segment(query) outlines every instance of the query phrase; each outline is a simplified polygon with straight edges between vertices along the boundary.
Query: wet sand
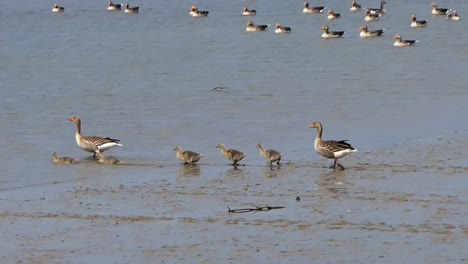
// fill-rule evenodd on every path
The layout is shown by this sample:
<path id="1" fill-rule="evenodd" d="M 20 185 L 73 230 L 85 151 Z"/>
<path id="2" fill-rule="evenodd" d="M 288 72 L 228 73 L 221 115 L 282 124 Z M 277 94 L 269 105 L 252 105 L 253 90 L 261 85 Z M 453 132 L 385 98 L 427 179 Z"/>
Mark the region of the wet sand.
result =
<path id="1" fill-rule="evenodd" d="M 466 147 L 467 136 L 458 135 L 428 142 L 414 142 L 367 153 L 361 152 L 345 157 L 341 162 L 348 170 L 335 172 L 327 167 L 333 162 L 317 157 L 310 162 L 285 162 L 280 166 L 245 165 L 234 168 L 230 165 L 201 163 L 197 166 L 140 164 L 100 167 L 128 171 L 121 177 L 86 175 L 76 180 L 57 181 L 35 186 L 1 191 L 2 207 L 0 218 L 2 237 L 2 263 L 260 263 L 468 263 L 468 223 L 466 219 L 468 207 Z M 284 206 L 285 208 L 271 211 L 236 214 L 227 212 L 227 205 L 232 209 L 260 206 Z M 58 167 L 65 170 L 80 166 L 102 166 L 87 160 L 81 164 Z M 136 177 L 131 173 L 135 165 L 143 172 Z"/>

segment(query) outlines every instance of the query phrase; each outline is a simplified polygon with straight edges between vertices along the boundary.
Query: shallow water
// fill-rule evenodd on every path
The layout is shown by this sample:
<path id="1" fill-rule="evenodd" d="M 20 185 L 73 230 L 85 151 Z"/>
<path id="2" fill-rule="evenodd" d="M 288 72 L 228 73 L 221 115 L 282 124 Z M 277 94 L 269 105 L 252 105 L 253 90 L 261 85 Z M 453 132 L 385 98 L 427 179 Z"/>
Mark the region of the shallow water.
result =
<path id="1" fill-rule="evenodd" d="M 50 14 L 51 5 L 32 1 L 6 2 L 0 18 L 0 87 L 3 95 L 0 99 L 0 144 L 4 147 L 0 156 L 3 250 L 8 262 L 125 263 L 186 260 L 200 262 L 264 262 L 268 261 L 334 263 L 366 262 L 393 263 L 411 259 L 416 263 L 467 263 L 467 234 L 466 149 L 468 121 L 462 116 L 466 109 L 467 59 L 465 20 L 450 22 L 443 17 L 430 16 L 430 6 L 427 2 L 389 3 L 381 21 L 368 24 L 370 29 L 386 28 L 385 37 L 360 40 L 358 27 L 364 23 L 362 13 L 350 13 L 348 4 L 336 1 L 320 2 L 343 14 L 341 19 L 329 23 L 324 15 L 303 15 L 301 3 L 274 3 L 263 1 L 221 3 L 210 0 L 197 5 L 211 12 L 208 18 L 194 19 L 186 15 L 191 4 L 179 1 L 132 3 L 141 5 L 141 14 L 133 15 L 104 11 L 106 2 L 85 1 L 65 3 L 65 14 Z M 99 165 L 75 145 L 74 125 L 66 120 L 71 116 L 82 117 L 84 134 L 117 137 L 125 147 L 111 149 L 104 154 L 126 161 L 122 166 Z M 347 139 L 360 151 L 343 159 L 346 171 L 330 171 L 331 163 L 313 152 L 313 139 L 316 132 L 306 127 L 314 121 L 322 121 L 326 139 Z M 290 35 L 244 32 L 248 19 L 260 24 L 279 22 L 294 29 Z M 270 169 L 256 150 L 257 142 L 285 153 L 283 166 Z M 215 147 L 219 142 L 248 154 L 239 167 L 230 167 Z M 183 166 L 175 157 L 175 145 L 203 153 L 204 157 L 198 166 Z M 285 206 L 285 209 L 246 214 L 227 214 L 227 207 L 242 208 L 255 205 Z M 332 30 L 346 30 L 344 39 L 322 40 L 319 27 L 327 23 Z M 53 165 L 50 155 L 55 150 L 59 155 L 79 158 L 82 162 L 74 166 Z M 394 48 L 392 36 L 397 33 L 420 42 L 413 48 Z M 430 24 L 424 29 L 410 29 L 410 17 L 413 13 Z M 468 13 L 468 4 L 450 1 L 443 6 L 455 7 L 461 15 Z M 258 16 L 247 18 L 239 15 L 244 5 L 257 10 Z M 362 6 L 378 6 L 372 1 L 362 1 Z"/>

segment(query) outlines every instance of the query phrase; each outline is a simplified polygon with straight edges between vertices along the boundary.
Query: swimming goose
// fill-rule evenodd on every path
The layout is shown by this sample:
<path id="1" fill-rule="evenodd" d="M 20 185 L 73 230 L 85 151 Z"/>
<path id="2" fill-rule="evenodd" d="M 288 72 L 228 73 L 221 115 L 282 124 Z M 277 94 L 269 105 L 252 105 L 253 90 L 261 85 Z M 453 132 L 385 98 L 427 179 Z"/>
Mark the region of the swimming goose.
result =
<path id="1" fill-rule="evenodd" d="M 176 157 L 180 160 L 184 162 L 184 164 L 194 164 L 200 160 L 200 159 L 203 155 L 189 150 L 183 151 L 182 152 L 182 148 L 180 146 L 176 146 L 174 149 L 174 151 L 178 152 L 176 153 Z"/>
<path id="2" fill-rule="evenodd" d="M 98 151 L 98 155 L 99 157 L 98 162 L 101 163 L 106 164 L 119 165 L 124 164 L 124 162 L 120 160 L 113 158 L 105 158 L 100 151 Z"/>
<path id="3" fill-rule="evenodd" d="M 381 29 L 369 31 L 367 25 L 363 25 L 360 27 L 361 33 L 360 31 L 360 36 L 361 38 L 368 37 L 374 37 L 383 36 L 385 29 Z"/>
<path id="4" fill-rule="evenodd" d="M 271 166 L 273 162 L 276 162 L 279 166 L 280 161 L 282 158 L 283 154 L 275 150 L 271 149 L 265 150 L 263 146 L 260 143 L 259 145 L 258 143 L 257 148 L 259 148 L 261 156 L 262 156 L 268 161 L 270 166 Z"/>
<path id="5" fill-rule="evenodd" d="M 457 20 L 460 20 L 460 16 L 459 18 L 458 14 L 456 10 L 453 10 L 452 13 L 447 15 L 447 19 L 459 21 Z"/>
<path id="6" fill-rule="evenodd" d="M 234 166 L 246 156 L 244 153 L 234 149 L 226 149 L 224 145 L 223 144 L 219 144 L 215 147 L 218 148 L 222 149 L 221 150 L 222 155 L 228 160 L 234 163 L 231 164 L 234 165 Z"/>
<path id="7" fill-rule="evenodd" d="M 52 12 L 64 12 L 64 7 L 60 6 L 56 3 L 55 2 L 53 9 L 52 7 Z"/>
<path id="8" fill-rule="evenodd" d="M 427 20 L 420 20 L 418 21 L 415 15 L 412 15 L 412 20 L 411 27 L 426 27 L 427 25 Z"/>
<path id="9" fill-rule="evenodd" d="M 123 12 L 128 13 L 139 13 L 139 6 L 131 7 L 130 7 L 128 3 L 125 3 L 125 11 Z"/>
<path id="10" fill-rule="evenodd" d="M 245 16 L 255 16 L 256 14 L 256 10 L 253 10 L 255 9 L 249 10 L 245 5 L 243 11 L 242 15 Z"/>
<path id="11" fill-rule="evenodd" d="M 198 10 L 198 6 L 193 5 L 192 7 L 191 5 L 191 11 L 190 9 L 189 15 L 191 15 L 193 17 L 207 17 L 209 13 L 209 11 L 200 11 Z"/>
<path id="12" fill-rule="evenodd" d="M 75 158 L 65 157 L 59 158 L 56 152 L 55 152 L 51 155 L 53 158 L 53 162 L 59 164 L 71 164 L 78 163 L 78 160 L 74 159 Z"/>
<path id="13" fill-rule="evenodd" d="M 385 6 L 386 2 L 382 0 L 380 4 L 380 8 L 367 8 L 366 11 L 368 10 L 372 13 L 370 14 L 381 14 L 385 13 L 384 4 Z"/>
<path id="14" fill-rule="evenodd" d="M 340 13 L 334 13 L 334 10 L 333 9 L 329 9 L 327 18 L 330 20 L 337 19 L 341 18 Z"/>
<path id="15" fill-rule="evenodd" d="M 107 137 L 91 136 L 83 136 L 81 133 L 81 122 L 80 118 L 76 117 L 72 117 L 68 120 L 76 124 L 76 132 L 75 136 L 76 142 L 81 149 L 88 152 L 94 153 L 92 157 L 96 157 L 96 152 L 103 152 L 107 150 L 116 146 L 124 146 L 119 143 L 120 140 Z"/>
<path id="16" fill-rule="evenodd" d="M 321 30 L 326 31 L 322 34 L 322 38 L 337 38 L 342 37 L 345 32 L 343 31 L 329 31 L 329 27 L 325 25 L 321 27 Z"/>
<path id="17" fill-rule="evenodd" d="M 366 21 L 375 21 L 379 20 L 379 19 L 381 15 L 380 13 L 371 13 L 371 11 L 370 10 L 366 10 L 365 22 Z"/>
<path id="18" fill-rule="evenodd" d="M 450 13 L 451 9 L 443 8 L 438 8 L 436 3 L 432 3 L 431 5 L 432 7 L 432 11 L 430 12 L 434 15 L 448 15 Z"/>
<path id="19" fill-rule="evenodd" d="M 350 11 L 360 11 L 361 9 L 361 5 L 357 4 L 356 1 L 353 0 L 351 4 Z"/>
<path id="20" fill-rule="evenodd" d="M 280 23 L 276 23 L 276 26 L 275 33 L 289 33 L 291 32 L 291 28 L 289 27 L 285 27 L 281 26 L 281 24 Z"/>
<path id="21" fill-rule="evenodd" d="M 326 8 L 325 6 L 321 6 L 311 7 L 310 8 L 309 3 L 307 0 L 304 4 L 303 14 L 304 13 L 322 13 Z"/>
<path id="22" fill-rule="evenodd" d="M 253 21 L 249 20 L 247 24 L 246 31 L 266 31 L 269 26 L 270 25 L 254 25 Z"/>
<path id="23" fill-rule="evenodd" d="M 113 4 L 113 2 L 111 1 L 109 1 L 107 9 L 109 11 L 120 11 L 122 6 L 122 4 Z"/>
<path id="24" fill-rule="evenodd" d="M 399 34 L 397 34 L 392 38 L 396 39 L 394 46 L 398 47 L 413 46 L 414 46 L 416 42 L 420 42 L 417 40 L 403 40 Z"/>
<path id="25" fill-rule="evenodd" d="M 338 141 L 332 140 L 323 141 L 322 136 L 323 128 L 321 122 L 315 122 L 308 128 L 317 128 L 318 132 L 315 139 L 314 147 L 317 153 L 326 158 L 330 159 L 334 159 L 333 169 L 336 169 L 337 164 L 344 171 L 344 167 L 340 164 L 337 160 L 343 157 L 350 153 L 356 152 L 357 150 L 353 148 L 350 144 L 346 142 L 348 140 L 342 140 Z"/>

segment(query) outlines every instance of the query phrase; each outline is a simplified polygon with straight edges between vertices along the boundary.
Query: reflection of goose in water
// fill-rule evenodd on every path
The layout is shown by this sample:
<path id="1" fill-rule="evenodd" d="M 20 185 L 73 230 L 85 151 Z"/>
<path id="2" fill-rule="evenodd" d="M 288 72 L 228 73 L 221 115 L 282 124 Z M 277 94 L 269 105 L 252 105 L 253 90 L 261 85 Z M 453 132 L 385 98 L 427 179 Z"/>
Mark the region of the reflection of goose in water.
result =
<path id="1" fill-rule="evenodd" d="M 343 199 L 344 196 L 347 196 L 350 190 L 353 186 L 355 185 L 346 181 L 346 172 L 342 170 L 340 171 L 330 171 L 326 173 L 321 174 L 316 182 L 318 194 L 325 195 L 329 197 L 331 193 L 333 199 L 334 198 Z"/>
<path id="2" fill-rule="evenodd" d="M 282 168 L 281 166 L 269 166 L 264 169 L 263 177 L 268 178 L 280 177 L 281 176 L 283 172 L 282 171 L 281 172 Z"/>
<path id="3" fill-rule="evenodd" d="M 179 172 L 179 176 L 182 177 L 199 176 L 201 175 L 201 171 L 199 166 L 195 164 L 194 165 L 188 164 L 187 165 L 181 166 L 180 167 Z"/>
<path id="4" fill-rule="evenodd" d="M 239 166 L 235 166 L 227 170 L 226 171 L 224 176 L 227 177 L 238 177 L 247 176 L 248 172 L 240 167 Z"/>

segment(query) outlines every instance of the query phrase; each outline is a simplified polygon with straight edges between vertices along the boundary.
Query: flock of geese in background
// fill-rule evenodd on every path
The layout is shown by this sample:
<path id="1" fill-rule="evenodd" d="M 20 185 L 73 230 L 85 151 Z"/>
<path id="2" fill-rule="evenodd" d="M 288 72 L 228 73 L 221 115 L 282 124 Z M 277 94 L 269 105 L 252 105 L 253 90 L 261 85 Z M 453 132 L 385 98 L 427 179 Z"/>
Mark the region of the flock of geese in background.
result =
<path id="1" fill-rule="evenodd" d="M 119 160 L 111 158 L 105 158 L 102 153 L 111 148 L 122 145 L 119 140 L 108 137 L 88 136 L 81 135 L 81 120 L 77 117 L 73 117 L 68 120 L 76 124 L 76 142 L 80 148 L 88 152 L 93 153 L 93 157 L 97 156 L 98 162 L 110 164 L 122 164 L 123 162 Z M 334 160 L 333 169 L 339 168 L 343 169 L 345 168 L 337 161 L 346 155 L 357 151 L 345 140 L 335 141 L 337 140 L 322 140 L 322 136 L 323 128 L 320 122 L 315 122 L 308 127 L 317 129 L 314 147 L 317 153 L 326 158 Z M 182 147 L 178 146 L 174 149 L 176 152 L 176 157 L 186 164 L 193 165 L 200 161 L 203 155 L 189 150 L 182 151 Z M 227 149 L 223 144 L 219 144 L 215 147 L 220 149 L 223 156 L 235 166 L 246 156 L 243 152 L 233 149 Z M 274 163 L 279 164 L 284 154 L 272 149 L 265 149 L 260 143 L 257 146 L 261 154 L 268 162 L 271 167 Z M 384 6 L 386 2 L 382 0 L 379 8 L 369 8 L 365 9 L 364 21 L 378 21 L 385 12 Z M 432 9 L 431 13 L 434 15 L 444 15 L 450 20 L 461 20 L 456 10 L 445 8 L 439 8 L 436 3 L 432 3 Z M 128 3 L 122 4 L 114 4 L 112 1 L 108 1 L 107 11 L 121 11 L 123 8 L 125 13 L 139 13 L 139 6 L 130 7 Z M 367 25 L 360 26 L 360 36 L 362 38 L 383 36 L 385 29 L 369 30 Z M 324 12 L 327 7 L 323 6 L 311 6 L 307 0 L 304 4 L 303 13 L 308 14 L 320 14 Z M 323 38 L 338 38 L 344 35 L 345 31 L 330 31 L 328 25 L 323 25 L 320 29 L 324 31 L 322 35 Z M 395 39 L 394 46 L 401 47 L 416 45 L 417 40 L 403 40 L 401 36 L 398 34 L 393 37 Z M 246 31 L 258 32 L 265 31 L 269 28 L 269 25 L 255 25 L 253 21 L 249 20 L 247 24 Z M 198 10 L 198 6 L 194 5 L 190 7 L 189 15 L 193 17 L 207 17 L 210 12 Z M 73 158 L 65 157 L 59 158 L 55 151 L 52 155 L 55 163 L 71 164 L 79 161 Z M 416 16 L 412 15 L 411 27 L 418 28 L 427 26 L 427 20 L 417 20 Z M 276 23 L 275 33 L 287 33 L 291 32 L 291 28 L 282 26 L 280 23 Z M 341 14 L 337 13 L 332 9 L 329 9 L 327 13 L 327 19 L 332 20 L 341 18 Z M 242 14 L 244 16 L 255 16 L 258 11 L 244 7 Z M 353 0 L 349 9 L 353 12 L 361 11 L 362 7 L 357 2 Z M 55 4 L 51 12 L 64 12 L 65 8 Z"/>
<path id="2" fill-rule="evenodd" d="M 101 163 L 118 165 L 124 162 L 113 158 L 105 158 L 102 153 L 103 152 L 117 146 L 123 146 L 118 139 L 108 137 L 92 136 L 85 136 L 81 134 L 81 120 L 77 117 L 72 117 L 68 120 L 76 124 L 76 128 L 75 139 L 78 146 L 86 152 L 93 153 L 93 157 L 98 156 L 98 162 Z M 337 168 L 344 170 L 344 167 L 337 161 L 348 154 L 358 151 L 345 140 L 322 140 L 323 127 L 320 122 L 315 122 L 308 127 L 317 130 L 317 134 L 314 143 L 314 147 L 317 153 L 326 158 L 334 160 L 333 169 Z M 188 150 L 183 151 L 181 146 L 176 146 L 173 150 L 176 151 L 176 157 L 186 165 L 195 165 L 203 156 L 203 154 Z M 235 149 L 227 149 L 224 144 L 219 144 L 215 147 L 220 149 L 222 154 L 233 166 L 237 166 L 247 154 Z M 279 166 L 283 155 L 281 152 L 271 149 L 265 149 L 261 143 L 256 146 L 260 151 L 261 156 L 266 159 L 270 167 L 275 163 Z M 79 163 L 79 160 L 68 157 L 59 157 L 55 151 L 52 155 L 54 163 L 67 164 Z"/>
<path id="3" fill-rule="evenodd" d="M 380 4 L 380 8 L 366 8 L 364 20 L 369 22 L 372 21 L 378 21 L 385 12 L 384 6 L 386 2 L 382 0 Z M 450 20 L 461 20 L 456 10 L 445 8 L 439 8 L 436 3 L 432 3 L 432 9 L 431 13 L 434 15 L 444 15 Z M 115 4 L 111 1 L 108 1 L 107 11 L 121 11 L 123 7 L 125 13 L 139 13 L 139 6 L 130 7 L 128 3 L 122 4 Z M 360 28 L 360 37 L 364 38 L 369 37 L 376 37 L 383 36 L 385 29 L 369 30 L 368 25 L 362 25 Z M 304 4 L 303 13 L 308 14 L 319 14 L 324 12 L 327 7 L 323 6 L 311 6 L 307 0 Z M 328 25 L 323 25 L 321 28 L 323 38 L 338 38 L 343 36 L 345 32 L 343 31 L 330 31 Z M 395 39 L 394 46 L 398 47 L 413 46 L 419 41 L 417 40 L 403 40 L 399 33 L 392 37 Z M 246 31 L 265 31 L 269 28 L 270 24 L 262 25 L 255 25 L 253 21 L 249 20 L 247 23 Z M 195 17 L 207 17 L 210 11 L 202 11 L 198 9 L 198 6 L 192 5 L 188 15 Z M 427 20 L 417 20 L 416 16 L 412 15 L 411 27 L 427 27 Z M 292 28 L 283 26 L 279 23 L 276 23 L 275 28 L 275 33 L 290 33 Z M 341 14 L 335 13 L 333 9 L 329 9 L 328 12 L 327 19 L 332 20 L 341 18 Z M 242 15 L 247 16 L 255 16 L 258 11 L 244 7 Z M 361 11 L 362 7 L 353 0 L 351 3 L 350 11 L 356 12 Z M 51 12 L 64 12 L 65 8 L 56 4 L 55 4 Z"/>

